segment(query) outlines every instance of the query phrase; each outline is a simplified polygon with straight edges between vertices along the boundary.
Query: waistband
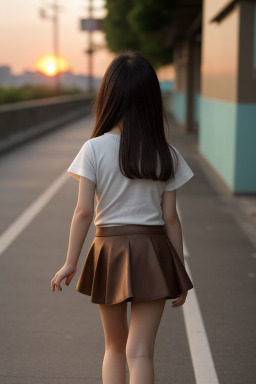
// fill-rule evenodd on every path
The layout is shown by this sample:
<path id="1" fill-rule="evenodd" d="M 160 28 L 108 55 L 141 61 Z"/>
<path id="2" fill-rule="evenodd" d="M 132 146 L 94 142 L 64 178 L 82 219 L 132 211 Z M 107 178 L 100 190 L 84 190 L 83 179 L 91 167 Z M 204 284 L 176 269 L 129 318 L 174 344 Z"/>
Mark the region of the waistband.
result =
<path id="1" fill-rule="evenodd" d="M 148 225 L 130 224 L 126 224 L 128 225 L 112 226 L 105 227 L 103 226 L 96 226 L 96 230 L 95 237 L 104 236 L 126 235 L 127 234 L 148 233 L 154 233 L 165 234 L 165 227 L 162 225 Z"/>

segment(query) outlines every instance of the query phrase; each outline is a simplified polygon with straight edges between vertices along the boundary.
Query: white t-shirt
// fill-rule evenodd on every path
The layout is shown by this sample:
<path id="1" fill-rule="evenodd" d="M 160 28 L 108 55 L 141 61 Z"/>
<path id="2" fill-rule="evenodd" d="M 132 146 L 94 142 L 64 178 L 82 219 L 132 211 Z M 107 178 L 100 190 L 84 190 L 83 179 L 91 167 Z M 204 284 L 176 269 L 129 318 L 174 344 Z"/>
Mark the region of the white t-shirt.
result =
<path id="1" fill-rule="evenodd" d="M 166 181 L 138 179 L 129 179 L 122 174 L 119 168 L 118 154 L 120 142 L 120 135 L 106 133 L 101 136 L 89 139 L 84 143 L 76 156 L 67 171 L 71 176 L 79 180 L 81 175 L 82 176 L 92 181 L 96 184 L 96 199 L 97 203 L 94 222 L 94 226 L 115 226 L 131 224 L 154 225 L 164 225 L 161 206 L 162 197 L 163 191 L 170 191 L 179 188 L 195 175 L 177 149 L 172 146 L 178 155 L 178 167 L 174 179 Z"/>

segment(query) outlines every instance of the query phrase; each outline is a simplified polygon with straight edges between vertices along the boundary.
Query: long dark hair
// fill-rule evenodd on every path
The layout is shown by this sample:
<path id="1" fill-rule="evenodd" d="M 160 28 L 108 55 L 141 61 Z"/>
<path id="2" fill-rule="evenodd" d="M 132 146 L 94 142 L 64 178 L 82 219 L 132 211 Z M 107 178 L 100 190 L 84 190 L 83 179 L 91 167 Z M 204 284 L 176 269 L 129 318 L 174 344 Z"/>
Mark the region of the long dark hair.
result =
<path id="1" fill-rule="evenodd" d="M 169 147 L 178 161 L 175 151 L 166 141 L 163 118 L 164 112 L 159 82 L 154 69 L 147 59 L 138 51 L 124 50 L 119 52 L 110 64 L 107 69 L 102 80 L 99 90 L 92 104 L 94 111 L 96 108 L 96 121 L 90 138 L 98 137 L 106 133 L 122 121 L 119 154 L 119 164 L 121 172 L 127 177 L 132 179 L 136 178 L 166 181 L 171 177 L 175 177 L 175 171 L 173 166 L 173 162 Z M 159 156 L 161 165 L 159 176 L 157 172 L 158 155 Z"/>

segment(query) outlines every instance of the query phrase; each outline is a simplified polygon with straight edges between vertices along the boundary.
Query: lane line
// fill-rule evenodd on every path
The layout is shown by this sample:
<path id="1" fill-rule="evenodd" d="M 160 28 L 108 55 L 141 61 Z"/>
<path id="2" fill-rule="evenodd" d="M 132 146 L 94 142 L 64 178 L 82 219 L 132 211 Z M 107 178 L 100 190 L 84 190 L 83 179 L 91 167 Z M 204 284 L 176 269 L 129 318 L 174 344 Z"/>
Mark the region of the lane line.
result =
<path id="1" fill-rule="evenodd" d="M 211 352 L 209 343 L 206 332 L 197 297 L 195 288 L 194 288 L 188 292 L 187 298 L 185 303 L 182 307 L 185 325 L 189 346 L 196 382 L 198 384 L 219 384 L 217 374 Z M 186 259 L 189 253 L 187 247 L 185 247 L 186 252 L 185 265 L 188 274 L 193 283 L 193 280 L 188 263 Z M 182 223 L 179 206 L 177 203 L 177 210 Z M 184 258 L 185 256 L 185 250 L 184 252 Z M 184 243 L 184 236 L 183 241 Z"/>
<path id="2" fill-rule="evenodd" d="M 219 384 L 219 382 L 211 353 L 209 344 L 206 333 L 195 290 L 194 287 L 189 293 L 186 302 L 182 307 L 187 335 L 194 372 L 197 384 Z M 0 235 L 0 256 L 8 247 L 28 225 L 44 207 L 68 179 L 67 174 L 65 173 L 59 176 L 21 215 Z M 184 256 L 188 257 L 189 253 L 183 235 L 183 242 Z M 185 263 L 187 271 L 192 281 L 193 280 L 189 266 L 185 258 Z M 182 220 L 178 203 L 177 204 L 177 209 L 181 223 Z"/>
<path id="3" fill-rule="evenodd" d="M 184 240 L 184 235 L 183 238 L 183 252 L 184 258 L 188 258 L 189 256 L 189 254 L 185 239 Z M 181 222 L 182 222 L 181 213 L 179 207 L 178 201 L 176 201 L 176 206 L 178 215 Z"/>
<path id="4" fill-rule="evenodd" d="M 0 235 L 0 256 L 8 247 L 19 235 L 28 225 L 45 206 L 50 200 L 58 191 L 61 187 L 68 179 L 67 174 L 63 173 L 31 204 L 7 229 Z"/>
<path id="5" fill-rule="evenodd" d="M 188 258 L 189 256 L 188 247 L 187 249 L 186 243 L 184 237 L 183 238 L 183 253 L 185 258 Z"/>
<path id="6" fill-rule="evenodd" d="M 212 357 L 208 340 L 197 298 L 195 288 L 193 288 L 188 294 L 186 302 L 182 307 L 185 324 L 194 372 L 197 384 L 219 384 L 219 382 Z M 0 236 L 0 256 L 8 247 L 30 223 L 46 205 L 68 179 L 67 174 L 63 173 L 14 221 Z M 183 242 L 184 256 L 188 257 L 189 253 L 183 235 Z M 185 260 L 185 265 L 188 273 L 193 283 L 190 269 L 186 259 Z M 177 204 L 177 209 L 181 223 L 182 220 L 178 203 Z"/>

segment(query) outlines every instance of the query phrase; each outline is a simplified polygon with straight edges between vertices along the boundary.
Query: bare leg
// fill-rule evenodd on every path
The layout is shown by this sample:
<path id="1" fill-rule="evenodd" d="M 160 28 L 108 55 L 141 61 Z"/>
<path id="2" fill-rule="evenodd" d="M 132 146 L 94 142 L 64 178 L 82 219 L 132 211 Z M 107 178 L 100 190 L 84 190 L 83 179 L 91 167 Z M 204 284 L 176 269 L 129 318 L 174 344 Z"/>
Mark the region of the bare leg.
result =
<path id="1" fill-rule="evenodd" d="M 163 312 L 166 300 L 164 297 L 160 299 L 143 303 L 136 303 L 131 302 L 131 316 L 130 325 L 126 348 L 126 355 L 130 376 L 130 384 L 154 384 L 154 364 L 153 360 L 155 340 L 158 328 Z"/>
<path id="2" fill-rule="evenodd" d="M 102 368 L 102 380 L 103 384 L 125 384 L 126 380 L 126 357 L 125 353 L 128 334 L 127 313 L 127 302 L 125 301 L 120 303 L 109 305 L 99 304 L 99 308 L 103 326 L 105 338 L 105 351 Z"/>

